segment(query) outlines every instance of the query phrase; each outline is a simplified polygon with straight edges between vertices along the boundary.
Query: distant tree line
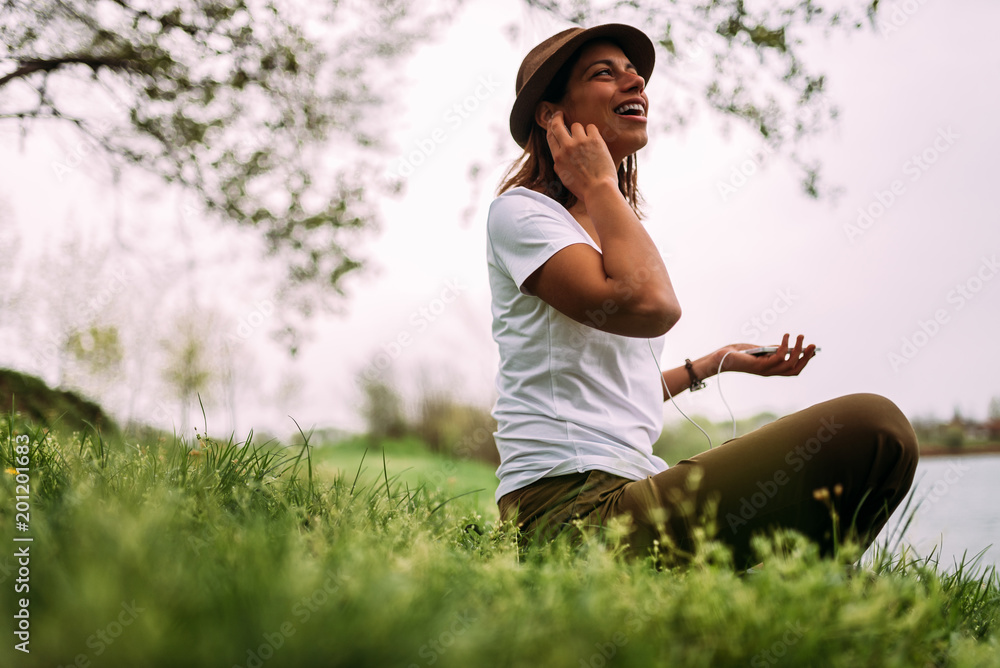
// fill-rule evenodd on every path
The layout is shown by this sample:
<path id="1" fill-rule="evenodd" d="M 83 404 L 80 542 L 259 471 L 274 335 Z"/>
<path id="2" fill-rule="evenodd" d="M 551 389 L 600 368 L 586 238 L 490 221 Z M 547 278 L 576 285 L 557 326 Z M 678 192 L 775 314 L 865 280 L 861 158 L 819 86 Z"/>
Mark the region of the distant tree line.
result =
<path id="1" fill-rule="evenodd" d="M 980 444 L 1000 445 L 1000 396 L 991 398 L 985 420 L 979 421 L 962 416 L 961 412 L 956 407 L 950 420 L 941 420 L 934 418 L 919 418 L 911 420 L 921 445 L 944 445 L 951 448 L 959 448 L 969 445 Z"/>

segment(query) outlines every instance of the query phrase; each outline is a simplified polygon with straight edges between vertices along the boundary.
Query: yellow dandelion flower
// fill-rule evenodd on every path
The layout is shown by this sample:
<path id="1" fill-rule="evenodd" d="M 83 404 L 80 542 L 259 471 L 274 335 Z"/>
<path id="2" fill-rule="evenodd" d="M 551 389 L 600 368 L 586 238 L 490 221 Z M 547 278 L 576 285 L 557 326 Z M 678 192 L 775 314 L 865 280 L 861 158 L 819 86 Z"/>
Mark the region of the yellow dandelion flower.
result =
<path id="1" fill-rule="evenodd" d="M 4 471 L 12 476 L 17 474 L 17 471 L 13 468 L 8 468 Z"/>

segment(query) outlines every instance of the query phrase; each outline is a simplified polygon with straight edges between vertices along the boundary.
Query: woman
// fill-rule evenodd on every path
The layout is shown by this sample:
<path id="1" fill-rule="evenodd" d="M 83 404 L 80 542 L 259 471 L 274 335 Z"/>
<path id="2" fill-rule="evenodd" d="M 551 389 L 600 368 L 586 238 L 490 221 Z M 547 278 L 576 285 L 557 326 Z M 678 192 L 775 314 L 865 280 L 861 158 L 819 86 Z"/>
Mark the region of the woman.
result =
<path id="1" fill-rule="evenodd" d="M 682 314 L 665 264 L 639 219 L 635 153 L 647 144 L 647 82 L 654 66 L 654 46 L 641 31 L 624 25 L 610 24 L 588 29 L 572 28 L 543 41 L 527 55 L 518 73 L 509 129 L 525 154 L 511 169 L 489 211 L 487 258 L 492 295 L 493 333 L 500 349 L 496 440 L 501 458 L 497 499 L 502 519 L 515 521 L 525 535 L 553 536 L 577 521 L 601 526 L 617 516 L 631 522 L 630 546 L 642 554 L 658 539 L 683 555 L 693 550 L 692 528 L 715 511 L 718 539 L 732 548 L 737 567 L 751 563 L 750 536 L 778 528 L 795 529 L 814 539 L 828 555 L 852 522 L 863 545 L 868 546 L 911 486 L 917 459 L 916 438 L 908 421 L 890 400 L 871 394 L 852 395 L 815 405 L 669 468 L 651 449 L 662 428 L 662 401 L 687 389 L 696 389 L 720 368 L 766 376 L 797 376 L 815 354 L 815 345 L 804 346 L 800 335 L 791 347 L 787 333 L 774 355 L 748 355 L 749 343 L 727 346 L 661 374 L 657 366 L 665 335 Z M 839 529 L 831 518 L 831 509 L 843 519 Z"/>

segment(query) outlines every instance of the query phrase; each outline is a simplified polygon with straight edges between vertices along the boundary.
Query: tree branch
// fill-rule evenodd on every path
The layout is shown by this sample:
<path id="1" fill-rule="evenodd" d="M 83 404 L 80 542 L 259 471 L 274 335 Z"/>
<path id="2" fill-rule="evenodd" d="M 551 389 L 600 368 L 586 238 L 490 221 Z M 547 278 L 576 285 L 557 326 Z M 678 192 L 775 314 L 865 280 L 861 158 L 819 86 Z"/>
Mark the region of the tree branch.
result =
<path id="1" fill-rule="evenodd" d="M 49 72 L 69 64 L 80 64 L 88 66 L 95 72 L 102 67 L 106 67 L 110 69 L 147 72 L 149 68 L 143 62 L 132 59 L 113 56 L 72 55 L 63 57 L 48 59 L 18 59 L 19 67 L 12 72 L 0 77 L 0 88 L 15 79 L 25 78 L 39 71 Z"/>

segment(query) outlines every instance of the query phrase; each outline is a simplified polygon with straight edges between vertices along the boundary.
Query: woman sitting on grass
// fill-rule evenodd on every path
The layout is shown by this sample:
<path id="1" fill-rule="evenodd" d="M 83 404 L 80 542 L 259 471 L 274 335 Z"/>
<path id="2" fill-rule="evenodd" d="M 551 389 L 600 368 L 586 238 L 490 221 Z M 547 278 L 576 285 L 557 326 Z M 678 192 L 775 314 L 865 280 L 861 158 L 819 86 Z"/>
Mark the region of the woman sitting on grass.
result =
<path id="1" fill-rule="evenodd" d="M 588 29 L 572 28 L 543 41 L 526 56 L 516 77 L 517 96 L 510 117 L 511 134 L 525 153 L 511 169 L 489 211 L 487 259 L 492 296 L 493 334 L 500 350 L 496 441 L 501 459 L 496 497 L 502 519 L 514 521 L 525 536 L 552 537 L 577 521 L 601 527 L 617 516 L 631 520 L 630 546 L 641 555 L 658 539 L 681 557 L 693 551 L 693 529 L 709 515 L 717 519 L 717 539 L 732 548 L 737 568 L 752 562 L 751 536 L 781 528 L 797 530 L 817 542 L 825 555 L 852 530 L 862 546 L 868 547 L 910 488 L 918 457 L 916 439 L 909 423 L 892 401 L 873 394 L 853 394 L 817 404 L 668 468 L 651 450 L 662 429 L 662 401 L 687 389 L 694 389 L 720 368 L 766 376 L 799 374 L 816 352 L 798 336 L 792 348 L 787 333 L 774 355 L 748 355 L 749 344 L 731 344 L 661 374 L 657 366 L 666 334 L 682 315 L 665 264 L 639 219 L 635 153 L 647 144 L 647 83 L 654 65 L 654 46 L 641 31 L 624 25 L 610 24 Z"/>

